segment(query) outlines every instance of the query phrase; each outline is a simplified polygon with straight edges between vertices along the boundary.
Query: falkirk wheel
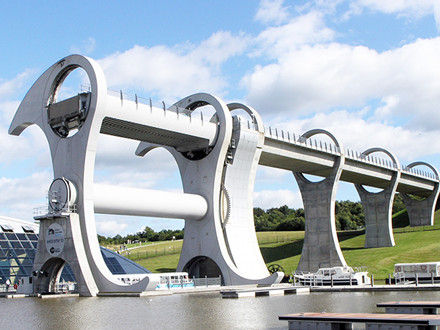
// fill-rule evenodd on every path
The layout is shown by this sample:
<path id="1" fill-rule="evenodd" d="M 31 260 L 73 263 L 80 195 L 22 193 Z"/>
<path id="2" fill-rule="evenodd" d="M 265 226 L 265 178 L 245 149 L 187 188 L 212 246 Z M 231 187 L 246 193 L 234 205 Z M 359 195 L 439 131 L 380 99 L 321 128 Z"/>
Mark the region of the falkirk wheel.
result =
<path id="1" fill-rule="evenodd" d="M 99 293 L 141 292 L 153 288 L 155 284 L 147 277 L 132 285 L 121 283 L 111 274 L 102 258 L 96 232 L 95 213 L 165 217 L 186 219 L 183 246 L 177 271 L 186 271 L 195 276 L 221 276 L 225 285 L 250 284 L 271 284 L 280 282 L 284 273 L 269 274 L 260 252 L 254 227 L 252 196 L 256 171 L 264 138 L 262 119 L 254 109 L 238 103 L 227 104 L 213 95 L 201 93 L 186 97 L 168 109 L 162 109 L 139 103 L 137 98 L 131 101 L 110 94 L 107 89 L 106 79 L 99 65 L 92 59 L 78 55 L 71 55 L 60 60 L 44 72 L 33 85 L 18 108 L 9 130 L 9 134 L 20 135 L 25 128 L 33 124 L 38 125 L 44 133 L 50 148 L 54 179 L 50 187 L 48 213 L 40 218 L 40 232 L 38 248 L 33 267 L 34 272 L 48 274 L 34 279 L 35 292 L 47 292 L 59 276 L 66 261 L 71 267 L 77 280 L 79 293 L 84 296 L 93 296 Z M 94 183 L 95 156 L 100 133 L 140 141 L 136 154 L 142 156 L 155 147 L 165 147 L 172 155 L 178 164 L 184 192 L 178 193 L 105 185 Z M 57 102 L 60 87 L 67 76 L 77 68 L 83 69 L 89 78 L 91 91 Z M 212 118 L 191 116 L 193 110 L 209 104 L 216 110 Z M 251 124 L 246 125 L 230 114 L 237 109 L 245 110 L 251 118 Z"/>
<path id="2" fill-rule="evenodd" d="M 262 119 L 253 108 L 239 103 L 226 104 L 216 96 L 200 93 L 186 97 L 167 109 L 141 103 L 137 97 L 130 99 L 107 90 L 106 80 L 100 66 L 92 59 L 78 55 L 72 55 L 58 61 L 42 74 L 27 93 L 12 121 L 9 133 L 18 136 L 29 125 L 36 124 L 42 129 L 49 144 L 52 161 L 54 178 L 49 190 L 47 214 L 40 216 L 40 240 L 33 268 L 33 274 L 48 274 L 34 279 L 35 292 L 48 292 L 57 281 L 65 263 L 70 265 L 77 281 L 80 294 L 92 296 L 101 293 L 136 293 L 155 288 L 155 277 L 146 277 L 132 285 L 121 282 L 110 273 L 101 255 L 96 231 L 95 214 L 134 215 L 185 219 L 185 225 L 183 245 L 177 269 L 196 277 L 221 276 L 225 285 L 258 284 L 268 285 L 280 282 L 284 274 L 280 272 L 269 273 L 260 252 L 254 226 L 253 211 L 253 194 L 256 171 L 259 164 L 293 172 L 301 193 L 305 212 L 305 234 L 302 252 L 297 271 L 314 272 L 321 268 L 347 265 L 337 238 L 335 218 L 335 200 L 339 181 L 354 183 L 365 210 L 366 235 L 365 248 L 393 246 L 392 205 L 395 193 L 401 193 L 408 213 L 411 226 L 432 225 L 434 212 L 440 189 L 438 171 L 426 162 L 416 161 L 404 168 L 391 152 L 377 146 L 360 153 L 347 149 L 330 133 L 321 129 L 313 129 L 297 137 L 281 130 L 264 129 Z M 180 193 L 99 184 L 94 182 L 95 157 L 100 134 L 104 134 L 138 141 L 136 155 L 142 157 L 155 148 L 164 148 L 172 155 L 178 165 L 184 192 Z M 68 75 L 77 68 L 84 70 L 90 82 L 90 90 L 59 102 L 60 88 Z M 204 118 L 201 109 L 207 105 L 214 110 L 211 118 Z M 246 113 L 251 120 L 246 121 L 232 115 L 237 110 Z M 326 136 L 330 144 L 312 139 L 319 134 Z M 321 177 L 321 181 L 310 181 L 305 174 Z M 432 173 L 418 171 L 417 166 L 428 167 Z M 380 192 L 367 191 L 365 187 L 380 188 Z M 376 158 L 376 153 L 385 155 L 390 159 Z"/>

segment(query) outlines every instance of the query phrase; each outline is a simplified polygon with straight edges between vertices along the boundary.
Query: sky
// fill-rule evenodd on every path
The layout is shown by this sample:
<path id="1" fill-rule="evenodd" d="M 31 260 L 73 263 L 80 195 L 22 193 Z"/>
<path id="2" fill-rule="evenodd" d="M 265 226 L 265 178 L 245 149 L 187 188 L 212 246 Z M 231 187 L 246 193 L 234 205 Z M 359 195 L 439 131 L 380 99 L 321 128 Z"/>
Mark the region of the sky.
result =
<path id="1" fill-rule="evenodd" d="M 3 1 L 0 5 L 0 214 L 25 220 L 32 220 L 34 208 L 45 205 L 48 188 L 53 178 L 49 149 L 43 133 L 36 127 L 30 127 L 19 137 L 7 135 L 7 131 L 18 105 L 35 80 L 50 66 L 62 57 L 75 53 L 86 55 L 98 61 L 104 70 L 109 88 L 152 98 L 154 104 L 170 104 L 193 93 L 206 92 L 221 96 L 226 102 L 237 101 L 250 105 L 262 115 L 265 124 L 299 134 L 315 127 L 331 131 L 344 146 L 361 152 L 371 147 L 383 147 L 393 152 L 403 165 L 421 159 L 440 168 L 440 118 L 437 114 L 440 100 L 440 0 L 328 0 L 292 1 L 275 0 L 249 1 L 145 1 L 79 1 L 63 2 Z M 94 182 L 181 192 L 182 186 L 175 162 L 166 151 L 158 149 L 142 159 L 135 156 L 136 142 L 102 135 L 98 147 Z M 295 208 L 302 207 L 301 196 L 292 173 L 259 166 L 254 195 L 254 205 L 265 209 L 285 205 Z M 147 225 L 156 230 L 184 228 L 184 220 L 96 215 L 98 233 L 111 236 L 137 232 Z M 340 183 L 337 195 L 338 200 L 360 200 L 352 184 Z M 66 82 L 65 93 L 76 93 L 84 81 L 80 74 Z"/>

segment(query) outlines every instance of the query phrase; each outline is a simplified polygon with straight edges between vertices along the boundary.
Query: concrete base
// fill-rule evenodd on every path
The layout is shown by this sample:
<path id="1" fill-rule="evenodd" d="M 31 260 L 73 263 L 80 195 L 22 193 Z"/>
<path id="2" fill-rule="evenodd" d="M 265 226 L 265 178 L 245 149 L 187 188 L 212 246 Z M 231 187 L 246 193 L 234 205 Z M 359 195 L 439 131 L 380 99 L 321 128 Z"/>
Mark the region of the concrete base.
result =
<path id="1" fill-rule="evenodd" d="M 65 263 L 69 264 L 74 274 L 77 284 L 78 293 L 82 296 L 95 296 L 98 291 L 89 266 L 82 242 L 79 223 L 79 216 L 75 213 L 71 213 L 65 216 L 45 218 L 40 220 L 40 228 L 37 252 L 34 261 L 33 269 L 38 275 L 33 277 L 34 283 L 34 292 L 38 294 L 51 293 L 55 293 L 55 286 L 58 281 Z M 56 252 L 51 252 L 50 246 L 47 242 L 51 224 L 58 224 L 62 228 L 63 234 L 59 237 L 64 240 L 64 244 L 60 245 L 62 251 Z"/>

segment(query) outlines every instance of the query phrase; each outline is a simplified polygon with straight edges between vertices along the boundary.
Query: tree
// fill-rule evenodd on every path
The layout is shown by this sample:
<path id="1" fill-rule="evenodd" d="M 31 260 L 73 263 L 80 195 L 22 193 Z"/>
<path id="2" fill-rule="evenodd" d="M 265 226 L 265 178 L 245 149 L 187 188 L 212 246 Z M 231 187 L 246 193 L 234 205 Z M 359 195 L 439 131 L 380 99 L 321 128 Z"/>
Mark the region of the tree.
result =
<path id="1" fill-rule="evenodd" d="M 156 235 L 155 231 L 151 228 L 147 226 L 146 226 L 143 232 L 143 234 L 146 240 L 151 241 L 153 241 Z"/>

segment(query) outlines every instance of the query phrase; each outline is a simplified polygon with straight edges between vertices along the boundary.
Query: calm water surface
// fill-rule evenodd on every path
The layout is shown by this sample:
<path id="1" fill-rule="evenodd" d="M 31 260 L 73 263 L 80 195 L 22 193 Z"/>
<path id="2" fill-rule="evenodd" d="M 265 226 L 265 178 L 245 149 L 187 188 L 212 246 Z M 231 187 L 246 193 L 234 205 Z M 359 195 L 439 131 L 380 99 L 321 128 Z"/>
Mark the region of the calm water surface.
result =
<path id="1" fill-rule="evenodd" d="M 382 312 L 374 306 L 379 302 L 397 300 L 440 300 L 440 294 L 436 292 L 377 292 L 375 293 L 312 293 L 308 295 L 293 295 L 274 297 L 266 297 L 231 299 L 224 299 L 218 294 L 175 295 L 149 298 L 113 297 L 47 299 L 30 298 L 16 299 L 0 299 L 0 329 L 170 329 L 286 329 L 287 322 L 278 321 L 278 315 L 295 312 Z"/>

